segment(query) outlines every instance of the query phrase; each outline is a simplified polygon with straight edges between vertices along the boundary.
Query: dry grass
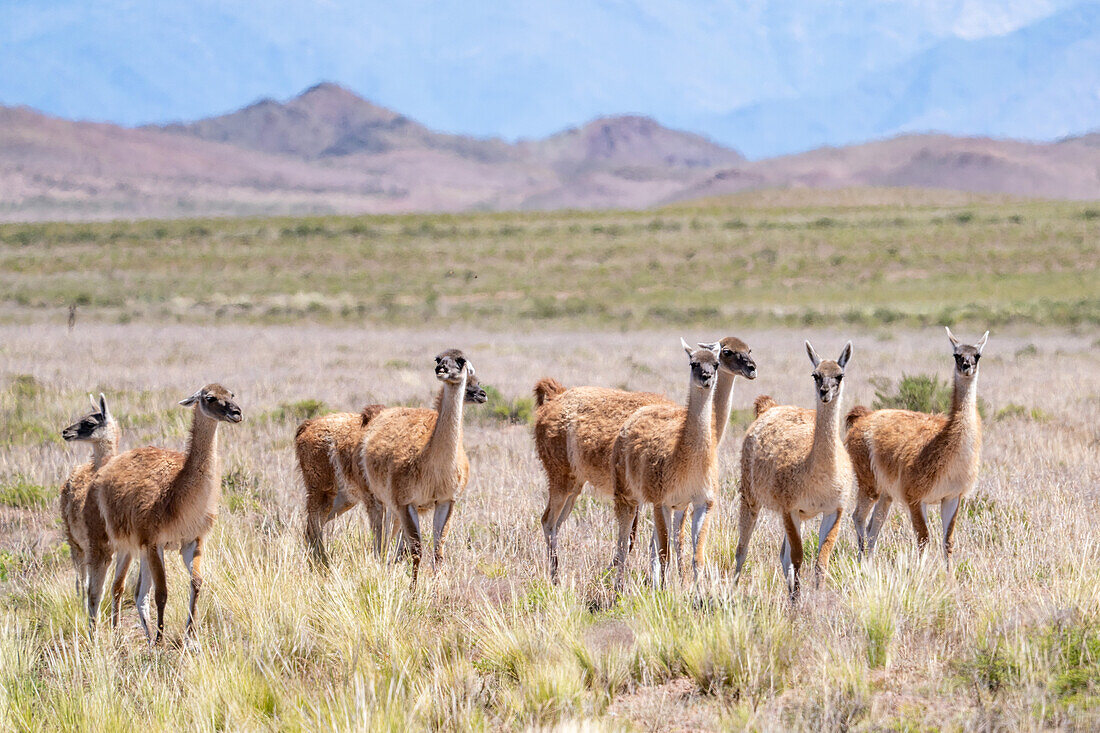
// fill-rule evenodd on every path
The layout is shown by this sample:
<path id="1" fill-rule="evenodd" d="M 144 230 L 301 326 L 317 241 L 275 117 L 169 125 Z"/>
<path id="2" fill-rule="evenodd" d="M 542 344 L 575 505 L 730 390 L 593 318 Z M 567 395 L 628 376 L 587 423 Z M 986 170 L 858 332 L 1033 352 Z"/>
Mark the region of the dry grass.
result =
<path id="1" fill-rule="evenodd" d="M 367 402 L 426 403 L 432 394 L 431 356 L 445 346 L 462 346 L 476 363 L 481 379 L 509 400 L 526 395 L 537 377 L 683 393 L 683 365 L 676 332 L 505 334 L 458 329 L 441 332 L 237 325 L 208 327 L 80 324 L 72 334 L 55 326 L 0 327 L 0 419 L 4 432 L 0 485 L 53 488 L 85 453 L 52 437 L 86 405 L 86 392 L 104 390 L 124 424 L 124 448 L 151 442 L 182 447 L 189 415 L 174 403 L 215 378 L 237 393 L 246 421 L 221 433 L 227 479 L 223 511 L 207 549 L 197 649 L 179 646 L 186 593 L 182 563 L 170 561 L 169 644 L 153 651 L 143 645 L 130 604 L 122 630 L 87 636 L 54 506 L 19 500 L 0 511 L 0 729 L 463 729 L 577 724 L 600 729 L 781 729 L 1094 728 L 1100 724 L 1100 537 L 1092 518 L 1100 496 L 1100 371 L 1095 364 L 1096 334 L 994 332 L 983 361 L 981 392 L 992 412 L 1021 404 L 987 423 L 983 475 L 955 536 L 958 568 L 950 575 L 937 553 L 917 558 L 906 520 L 894 511 L 873 564 L 858 566 L 848 519 L 827 582 L 790 610 L 778 568 L 779 523 L 767 516 L 756 533 L 742 585 L 731 588 L 739 430 L 722 449 L 722 495 L 708 553 L 714 577 L 701 592 L 685 587 L 657 595 L 647 589 L 637 553 L 631 590 L 615 606 L 607 603 L 613 537 L 609 507 L 583 497 L 563 533 L 563 586 L 547 584 L 539 519 L 546 491 L 527 427 L 494 418 L 485 406 L 468 413 L 466 440 L 472 463 L 472 481 L 457 506 L 447 562 L 409 593 L 406 568 L 382 566 L 370 557 L 361 511 L 333 523 L 333 571 L 317 574 L 305 563 L 299 512 L 302 496 L 291 448 L 297 403 L 310 398 L 342 410 Z M 808 406 L 812 389 L 801 339 L 809 335 L 824 354 L 854 337 L 846 404 L 873 400 L 872 378 L 921 373 L 949 376 L 952 362 L 941 330 L 893 332 L 742 331 L 761 367 L 758 381 L 738 383 L 734 407 L 746 408 L 760 392 Z M 684 336 L 715 339 L 725 333 L 705 331 Z"/>

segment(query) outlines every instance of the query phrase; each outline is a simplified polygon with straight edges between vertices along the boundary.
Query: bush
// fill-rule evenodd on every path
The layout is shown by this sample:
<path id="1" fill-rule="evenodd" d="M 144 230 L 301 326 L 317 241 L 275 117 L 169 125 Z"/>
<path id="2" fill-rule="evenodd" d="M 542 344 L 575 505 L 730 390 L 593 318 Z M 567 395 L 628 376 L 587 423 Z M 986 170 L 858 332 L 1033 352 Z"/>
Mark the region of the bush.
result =
<path id="1" fill-rule="evenodd" d="M 23 476 L 18 476 L 0 486 L 0 505 L 22 509 L 32 509 L 41 508 L 49 504 L 54 496 L 54 488 L 30 483 Z"/>
<path id="2" fill-rule="evenodd" d="M 1050 628 L 1042 642 L 1051 665 L 1051 669 L 1055 674 L 1048 684 L 1053 692 L 1061 698 L 1087 692 L 1100 690 L 1097 680 L 1100 679 L 1100 631 L 1086 622 L 1082 625 L 1061 625 Z"/>
<path id="3" fill-rule="evenodd" d="M 903 375 L 896 388 L 891 392 L 891 381 L 882 379 L 872 381 L 875 388 L 874 409 L 902 409 L 926 412 L 949 412 L 952 400 L 952 387 L 935 376 L 929 375 Z"/>
<path id="4" fill-rule="evenodd" d="M 1009 419 L 1028 419 L 1037 422 L 1047 422 L 1053 417 L 1045 411 L 1038 407 L 1028 408 L 1026 406 L 1015 403 L 1010 403 L 997 410 L 994 416 L 994 421 L 999 421 Z"/>
<path id="5" fill-rule="evenodd" d="M 875 388 L 874 409 L 900 409 L 931 413 L 947 413 L 951 410 L 953 389 L 952 385 L 933 375 L 903 375 L 896 388 L 891 390 L 892 383 L 885 379 L 873 379 L 872 383 Z M 978 403 L 978 412 L 983 418 L 986 414 L 986 403 L 979 396 Z"/>
<path id="6" fill-rule="evenodd" d="M 224 501 L 229 511 L 235 513 L 261 510 L 261 500 L 259 479 L 252 472 L 245 468 L 236 466 L 222 476 L 222 488 Z"/>
<path id="7" fill-rule="evenodd" d="M 325 402 L 314 399 L 305 399 L 294 402 L 282 403 L 270 413 L 270 418 L 274 421 L 299 421 L 314 418 L 326 410 Z"/>
<path id="8" fill-rule="evenodd" d="M 957 662 L 957 669 L 963 679 L 973 685 L 984 689 L 992 693 L 998 693 L 1007 686 L 1017 683 L 1020 677 L 1020 668 L 1002 639 L 982 639 L 970 652 L 968 656 Z"/>
<path id="9" fill-rule="evenodd" d="M 510 400 L 494 387 L 482 385 L 488 397 L 487 407 L 489 415 L 496 420 L 513 424 L 529 424 L 533 421 L 534 401 L 532 397 L 518 397 Z"/>
<path id="10" fill-rule="evenodd" d="M 43 385 L 30 374 L 20 374 L 13 377 L 7 390 L 0 393 L 0 444 L 15 443 L 61 442 L 60 433 L 56 426 L 43 421 L 41 412 L 38 408 L 38 398 L 43 392 Z"/>

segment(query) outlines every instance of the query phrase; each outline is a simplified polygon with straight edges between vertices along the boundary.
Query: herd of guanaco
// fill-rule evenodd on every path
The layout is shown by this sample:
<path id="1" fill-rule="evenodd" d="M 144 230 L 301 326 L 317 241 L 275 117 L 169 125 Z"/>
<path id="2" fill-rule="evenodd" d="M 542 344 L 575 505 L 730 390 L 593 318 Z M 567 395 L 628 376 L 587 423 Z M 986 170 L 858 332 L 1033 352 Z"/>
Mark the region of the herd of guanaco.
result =
<path id="1" fill-rule="evenodd" d="M 805 345 L 813 370 L 815 409 L 779 405 L 767 395 L 755 399 L 755 417 L 742 440 L 736 579 L 741 573 L 761 508 L 778 514 L 785 533 L 779 555 L 792 602 L 799 596 L 803 522 L 821 516 L 815 574 L 818 584 L 826 571 L 844 511 L 852 507 L 860 557 L 870 554 L 894 500 L 907 507 L 919 548 L 928 543 L 927 506 L 940 503 L 944 553 L 950 564 L 954 529 L 963 500 L 976 484 L 981 451 L 981 423 L 977 408 L 978 363 L 989 332 L 973 345 L 961 343 L 947 328 L 955 363 L 951 412 L 947 415 L 857 406 L 844 415 L 841 406 L 845 370 L 853 353 L 850 341 L 835 360 L 821 358 L 808 341 Z M 684 404 L 660 394 L 585 386 L 568 388 L 550 377 L 535 383 L 534 439 L 548 482 L 548 502 L 542 517 L 551 580 L 559 581 L 558 534 L 586 483 L 613 503 L 618 536 L 612 563 L 616 591 L 621 590 L 642 507 L 652 506 L 651 579 L 656 586 L 668 581 L 672 559 L 683 573 L 681 545 L 690 541 L 692 574 L 698 583 L 703 567 L 705 542 L 719 488 L 718 450 L 730 422 L 735 378 L 756 379 L 757 366 L 746 343 L 729 336 L 714 343 L 681 344 L 689 360 L 688 394 Z M 231 391 L 210 383 L 178 403 L 193 410 L 187 451 L 145 447 L 119 453 L 120 429 L 102 393 L 90 412 L 61 432 L 65 440 L 92 443 L 92 460 L 73 469 L 61 490 L 60 509 L 80 592 L 86 599 L 89 624 L 95 626 L 109 563 L 114 559 L 111 620 L 117 626 L 126 576 L 134 557 L 141 567 L 134 598 L 141 624 L 151 645 L 161 642 L 167 593 L 163 551 L 178 549 L 192 581 L 184 638 L 193 636 L 204 542 L 216 519 L 222 482 L 217 437 L 219 423 L 240 423 L 243 415 Z M 424 534 L 420 518 L 430 518 L 434 562 L 440 564 L 455 501 L 468 482 L 469 464 L 463 445 L 463 405 L 487 401 L 472 364 L 460 350 L 448 349 L 435 357 L 435 377 L 442 383 L 432 408 L 387 407 L 373 403 L 357 413 L 334 413 L 303 421 L 295 434 L 295 451 L 305 487 L 305 537 L 309 554 L 320 567 L 329 564 L 322 537 L 326 523 L 359 503 L 366 508 L 378 556 L 395 540 L 397 552 L 411 560 L 413 585 L 417 582 Z M 155 630 L 147 617 L 146 602 L 152 588 L 157 612 Z"/>

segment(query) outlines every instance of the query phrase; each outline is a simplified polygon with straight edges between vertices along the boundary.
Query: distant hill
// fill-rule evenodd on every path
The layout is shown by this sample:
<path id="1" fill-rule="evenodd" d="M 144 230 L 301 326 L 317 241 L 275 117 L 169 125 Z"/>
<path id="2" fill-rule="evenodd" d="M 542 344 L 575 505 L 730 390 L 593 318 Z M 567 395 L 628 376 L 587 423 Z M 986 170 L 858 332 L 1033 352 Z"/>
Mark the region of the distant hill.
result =
<path id="1" fill-rule="evenodd" d="M 505 160 L 513 151 L 503 142 L 437 133 L 402 115 L 374 104 L 335 84 L 321 83 L 286 102 L 264 99 L 233 113 L 192 122 L 145 127 L 192 136 L 210 141 L 228 143 L 258 151 L 296 156 L 309 160 L 350 155 L 358 153 L 379 154 L 397 150 L 425 149 L 447 151 L 465 157 L 487 161 Z"/>
<path id="2" fill-rule="evenodd" d="M 695 134 L 665 128 L 651 118 L 634 116 L 599 118 L 578 128 L 566 130 L 543 140 L 527 143 L 521 146 L 534 157 L 564 171 L 576 172 L 581 170 L 639 167 L 672 169 L 679 168 L 711 168 L 745 162 L 744 157 L 737 152 Z"/>
<path id="3" fill-rule="evenodd" d="M 999 193 L 1041 198 L 1100 199 L 1100 135 L 1090 135 L 1047 144 L 984 138 L 961 138 L 942 135 L 906 135 L 886 140 L 839 148 L 823 148 L 806 153 L 753 162 L 737 168 L 716 171 L 710 178 L 676 194 L 678 200 L 764 188 L 791 187 L 832 189 L 872 186 L 905 187 L 945 189 L 979 193 Z"/>
<path id="4" fill-rule="evenodd" d="M 756 189 L 793 187 L 831 189 L 870 186 L 920 187 L 1074 199 L 1100 199 L 1100 138 L 1097 133 L 1046 143 L 915 134 L 843 148 L 825 148 L 798 155 L 753 161 L 702 136 L 666 128 L 650 118 L 634 116 L 604 117 L 543 139 L 515 143 L 441 133 L 333 84 L 320 84 L 285 102 L 262 100 L 233 113 L 187 123 L 134 128 L 53 118 L 27 108 L 0 108 L 0 220 L 318 213 L 367 213 L 554 208 L 635 208 Z"/>

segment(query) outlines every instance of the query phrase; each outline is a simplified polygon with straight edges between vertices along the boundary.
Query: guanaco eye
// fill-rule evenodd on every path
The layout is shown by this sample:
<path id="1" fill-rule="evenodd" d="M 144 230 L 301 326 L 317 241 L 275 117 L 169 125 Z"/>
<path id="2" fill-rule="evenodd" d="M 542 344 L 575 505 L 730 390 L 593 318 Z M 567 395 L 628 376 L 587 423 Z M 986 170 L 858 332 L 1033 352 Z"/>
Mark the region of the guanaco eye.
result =
<path id="1" fill-rule="evenodd" d="M 723 349 L 722 351 L 722 355 L 726 357 L 730 357 L 733 353 L 731 350 L 727 349 Z"/>

